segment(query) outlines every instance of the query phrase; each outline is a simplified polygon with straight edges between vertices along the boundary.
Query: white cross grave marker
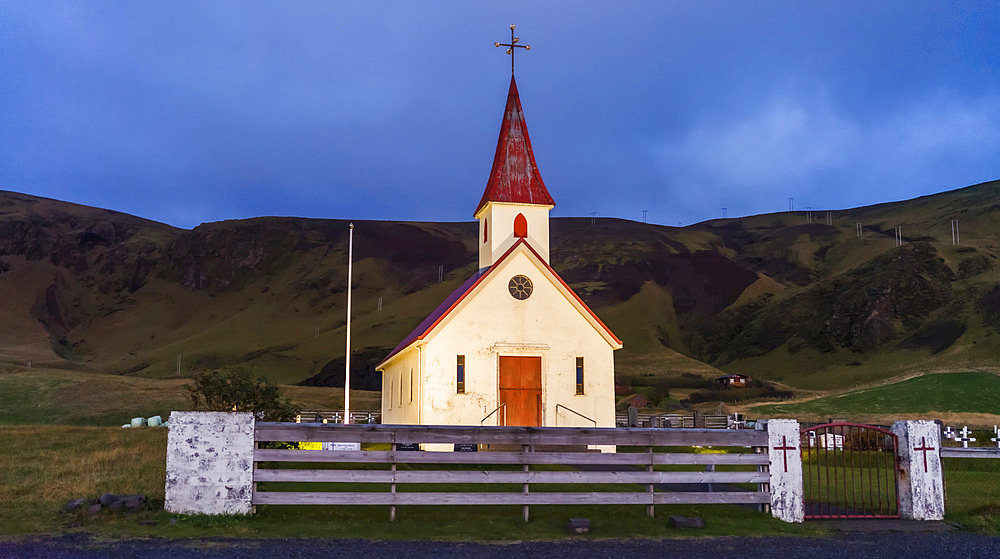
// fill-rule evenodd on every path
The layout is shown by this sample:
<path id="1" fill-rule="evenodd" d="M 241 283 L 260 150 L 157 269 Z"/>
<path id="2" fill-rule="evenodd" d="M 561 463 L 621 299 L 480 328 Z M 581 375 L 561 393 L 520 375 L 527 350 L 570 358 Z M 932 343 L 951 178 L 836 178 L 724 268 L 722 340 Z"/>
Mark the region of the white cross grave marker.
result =
<path id="1" fill-rule="evenodd" d="M 964 448 L 968 448 L 968 443 L 976 441 L 977 439 L 969 436 L 970 432 L 967 426 L 963 426 L 962 430 L 960 432 L 960 436 L 955 438 L 956 442 L 961 442 Z"/>
<path id="2" fill-rule="evenodd" d="M 951 426 L 947 426 L 944 431 L 943 435 L 945 438 L 950 440 L 955 438 L 956 434 L 954 430 Z"/>
<path id="3" fill-rule="evenodd" d="M 1000 448 L 1000 430 L 997 425 L 994 425 L 994 437 L 989 440 L 993 442 L 997 443 L 997 447 Z"/>

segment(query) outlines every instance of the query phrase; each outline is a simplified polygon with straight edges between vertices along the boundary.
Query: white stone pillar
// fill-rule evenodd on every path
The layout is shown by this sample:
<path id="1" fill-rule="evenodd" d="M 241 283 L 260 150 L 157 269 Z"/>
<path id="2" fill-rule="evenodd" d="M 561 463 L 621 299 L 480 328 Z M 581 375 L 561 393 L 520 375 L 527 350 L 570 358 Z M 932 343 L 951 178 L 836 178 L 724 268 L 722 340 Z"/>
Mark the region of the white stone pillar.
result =
<path id="1" fill-rule="evenodd" d="M 945 501 L 940 451 L 941 446 L 939 425 L 932 421 L 896 421 L 891 428 L 898 438 L 900 461 L 900 468 L 897 474 L 897 489 L 899 501 L 899 513 L 902 518 L 921 520 L 940 520 L 944 518 Z"/>
<path id="2" fill-rule="evenodd" d="M 771 502 L 771 514 L 775 517 L 786 522 L 803 522 L 805 513 L 802 462 L 800 443 L 800 427 L 798 421 L 785 419 L 772 419 L 767 422 L 768 437 Z"/>
<path id="3" fill-rule="evenodd" d="M 170 415 L 166 462 L 165 508 L 168 512 L 184 514 L 247 514 L 252 511 L 254 430 L 254 415 L 248 412 L 174 412 Z"/>

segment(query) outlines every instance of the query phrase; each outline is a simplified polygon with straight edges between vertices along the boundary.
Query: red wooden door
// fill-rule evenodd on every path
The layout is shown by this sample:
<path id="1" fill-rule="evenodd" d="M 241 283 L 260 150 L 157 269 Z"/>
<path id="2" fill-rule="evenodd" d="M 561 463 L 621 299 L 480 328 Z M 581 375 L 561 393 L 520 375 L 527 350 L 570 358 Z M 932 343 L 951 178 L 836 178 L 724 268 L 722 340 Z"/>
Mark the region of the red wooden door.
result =
<path id="1" fill-rule="evenodd" d="M 515 426 L 541 426 L 541 357 L 510 357 L 500 356 L 499 361 L 499 390 L 500 402 L 505 406 L 501 417 L 504 425 Z"/>

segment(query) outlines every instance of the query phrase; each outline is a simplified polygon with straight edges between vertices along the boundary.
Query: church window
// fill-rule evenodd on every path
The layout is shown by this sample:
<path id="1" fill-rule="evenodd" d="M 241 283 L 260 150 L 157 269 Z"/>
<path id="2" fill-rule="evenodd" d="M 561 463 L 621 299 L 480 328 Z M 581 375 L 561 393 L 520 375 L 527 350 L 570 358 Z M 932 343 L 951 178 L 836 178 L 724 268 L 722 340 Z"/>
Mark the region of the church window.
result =
<path id="1" fill-rule="evenodd" d="M 484 244 L 488 242 L 488 219 L 484 219 L 483 222 L 483 242 Z"/>
<path id="2" fill-rule="evenodd" d="M 514 298 L 520 300 L 525 300 L 532 294 L 533 286 L 530 279 L 523 275 L 515 275 L 510 279 L 508 286 L 509 291 Z"/>
<path id="3" fill-rule="evenodd" d="M 401 371 L 400 376 L 398 399 L 399 406 L 402 407 L 403 393 L 403 375 Z"/>
<path id="4" fill-rule="evenodd" d="M 412 367 L 409 372 L 409 402 L 412 403 L 413 401 L 413 372 Z"/>
<path id="5" fill-rule="evenodd" d="M 584 357 L 576 357 L 576 395 L 584 395 Z"/>
<path id="6" fill-rule="evenodd" d="M 465 355 L 457 355 L 456 382 L 456 393 L 465 393 Z"/>
<path id="7" fill-rule="evenodd" d="M 526 219 L 522 213 L 520 213 L 515 217 L 514 224 L 514 237 L 525 238 L 527 237 L 527 223 Z"/>
<path id="8" fill-rule="evenodd" d="M 391 378 L 389 379 L 388 396 L 388 405 L 389 405 L 388 409 L 391 410 L 393 409 L 392 400 L 394 384 L 394 380 Z"/>

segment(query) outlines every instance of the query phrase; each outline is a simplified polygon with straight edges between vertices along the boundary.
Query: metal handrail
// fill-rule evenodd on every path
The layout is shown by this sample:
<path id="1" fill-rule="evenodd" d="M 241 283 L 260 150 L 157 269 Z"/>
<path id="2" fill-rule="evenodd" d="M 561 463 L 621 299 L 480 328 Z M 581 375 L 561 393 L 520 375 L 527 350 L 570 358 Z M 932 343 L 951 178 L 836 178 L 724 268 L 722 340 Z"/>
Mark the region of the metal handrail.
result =
<path id="1" fill-rule="evenodd" d="M 495 413 L 501 409 L 505 409 L 506 403 L 501 403 L 498 407 L 485 416 L 481 421 L 481 425 L 482 427 L 487 419 L 488 419 Z"/>
<path id="2" fill-rule="evenodd" d="M 597 423 L 595 420 L 588 417 L 560 403 L 556 405 L 556 420 L 558 426 L 558 412 L 559 408 L 562 408 L 573 413 L 582 418 L 592 422 L 594 425 L 594 427 L 597 427 Z"/>

